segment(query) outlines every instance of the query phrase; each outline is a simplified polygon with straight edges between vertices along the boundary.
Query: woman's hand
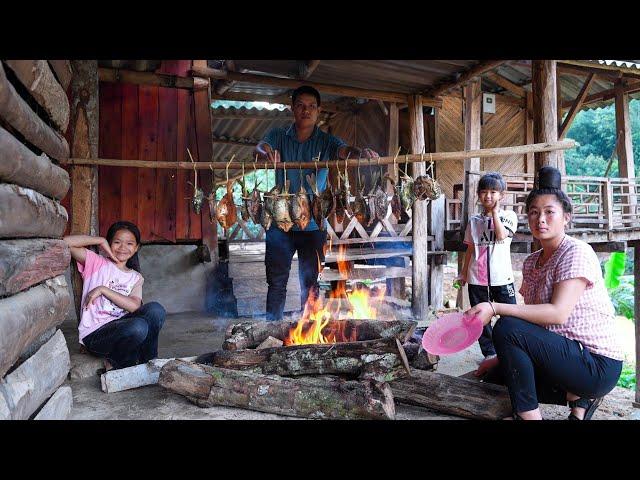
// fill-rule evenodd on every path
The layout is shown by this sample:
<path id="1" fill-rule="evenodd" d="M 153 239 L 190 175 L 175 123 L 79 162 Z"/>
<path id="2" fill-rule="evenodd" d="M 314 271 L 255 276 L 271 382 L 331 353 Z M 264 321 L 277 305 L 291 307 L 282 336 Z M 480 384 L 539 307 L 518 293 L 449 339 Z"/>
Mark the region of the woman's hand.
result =
<path id="1" fill-rule="evenodd" d="M 103 289 L 106 287 L 100 286 L 93 289 L 89 292 L 88 293 L 85 299 L 85 303 L 84 308 L 86 311 L 92 303 L 93 304 L 96 299 L 100 296 L 103 295 Z"/>
<path id="2" fill-rule="evenodd" d="M 487 302 L 482 302 L 471 308 L 464 313 L 469 317 L 478 316 L 482 321 L 484 327 L 489 324 L 494 315 L 494 311 L 491 305 Z"/>

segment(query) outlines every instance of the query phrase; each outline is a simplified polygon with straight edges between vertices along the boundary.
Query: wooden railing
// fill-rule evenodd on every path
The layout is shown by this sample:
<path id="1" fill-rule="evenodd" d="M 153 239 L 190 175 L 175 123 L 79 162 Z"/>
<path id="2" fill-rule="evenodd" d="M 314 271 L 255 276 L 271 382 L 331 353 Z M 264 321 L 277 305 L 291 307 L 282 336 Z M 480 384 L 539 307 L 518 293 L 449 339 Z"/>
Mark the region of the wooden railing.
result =
<path id="1" fill-rule="evenodd" d="M 637 196 L 640 192 L 640 180 L 636 179 L 574 176 L 565 176 L 563 180 L 563 189 L 572 201 L 573 207 L 572 220 L 569 229 L 573 231 L 592 230 L 607 232 L 635 229 L 640 229 L 640 213 Z M 500 203 L 504 208 L 514 210 L 518 216 L 519 230 L 528 233 L 528 224 L 525 208 L 526 199 L 534 184 L 534 174 L 503 174 L 507 187 L 504 200 Z M 459 229 L 462 222 L 461 200 L 447 198 L 446 207 L 446 229 L 451 230 Z M 468 172 L 468 175 L 481 176 L 486 172 Z"/>

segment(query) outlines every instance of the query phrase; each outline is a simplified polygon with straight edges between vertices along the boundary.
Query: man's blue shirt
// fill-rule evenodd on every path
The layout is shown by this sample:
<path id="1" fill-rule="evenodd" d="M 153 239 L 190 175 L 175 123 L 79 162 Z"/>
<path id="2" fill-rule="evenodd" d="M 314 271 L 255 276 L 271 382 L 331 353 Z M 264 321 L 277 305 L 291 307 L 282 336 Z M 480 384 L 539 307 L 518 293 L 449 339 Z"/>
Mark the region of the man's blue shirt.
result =
<path id="1" fill-rule="evenodd" d="M 280 152 L 281 161 L 312 161 L 320 157 L 320 162 L 327 160 L 334 160 L 338 158 L 338 149 L 347 144 L 339 138 L 324 132 L 315 126 L 312 135 L 305 142 L 299 142 L 297 137 L 295 123 L 287 127 L 278 127 L 271 130 L 265 135 L 263 142 L 269 145 L 272 149 Z M 315 174 L 315 169 L 302 169 L 302 179 L 298 168 L 287 169 L 287 178 L 290 182 L 289 193 L 299 192 L 301 181 L 308 194 L 312 195 L 313 191 L 306 180 L 306 175 Z M 328 173 L 328 168 L 319 168 L 317 181 L 320 193 L 325 189 Z M 276 183 L 284 188 L 284 169 L 276 169 Z M 317 225 L 312 218 L 305 231 L 319 230 Z M 294 225 L 293 230 L 300 231 L 298 227 Z"/>

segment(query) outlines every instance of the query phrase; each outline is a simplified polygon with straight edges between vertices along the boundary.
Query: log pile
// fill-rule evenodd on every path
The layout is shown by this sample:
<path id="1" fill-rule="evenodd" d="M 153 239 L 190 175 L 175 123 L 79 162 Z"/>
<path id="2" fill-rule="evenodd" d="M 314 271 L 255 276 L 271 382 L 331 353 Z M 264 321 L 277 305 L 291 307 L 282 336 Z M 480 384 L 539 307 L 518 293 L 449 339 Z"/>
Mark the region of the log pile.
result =
<path id="1" fill-rule="evenodd" d="M 0 419 L 66 419 L 73 403 L 70 386 L 63 385 L 70 368 L 69 350 L 59 326 L 65 318 L 72 303 L 64 274 L 70 263 L 70 251 L 61 239 L 68 221 L 67 213 L 60 203 L 70 189 L 69 174 L 56 163 L 69 159 L 69 147 L 64 137 L 69 121 L 69 99 L 45 60 L 9 60 L 0 62 Z"/>

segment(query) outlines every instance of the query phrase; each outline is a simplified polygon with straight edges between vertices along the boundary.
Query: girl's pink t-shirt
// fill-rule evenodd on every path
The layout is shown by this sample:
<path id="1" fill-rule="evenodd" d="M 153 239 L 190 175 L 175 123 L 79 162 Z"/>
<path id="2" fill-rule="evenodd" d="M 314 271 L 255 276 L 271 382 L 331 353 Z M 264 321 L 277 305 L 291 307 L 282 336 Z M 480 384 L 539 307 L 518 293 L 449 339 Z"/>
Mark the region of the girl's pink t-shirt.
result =
<path id="1" fill-rule="evenodd" d="M 78 269 L 83 279 L 82 305 L 81 318 L 79 326 L 79 338 L 81 344 L 83 338 L 104 325 L 125 315 L 127 311 L 119 307 L 102 295 L 97 298 L 87 309 L 84 308 L 85 300 L 88 292 L 99 286 L 105 286 L 123 295 L 128 296 L 135 290 L 135 296 L 142 297 L 142 284 L 145 280 L 136 270 L 122 271 L 110 260 L 87 249 L 85 263 L 77 262 Z"/>

